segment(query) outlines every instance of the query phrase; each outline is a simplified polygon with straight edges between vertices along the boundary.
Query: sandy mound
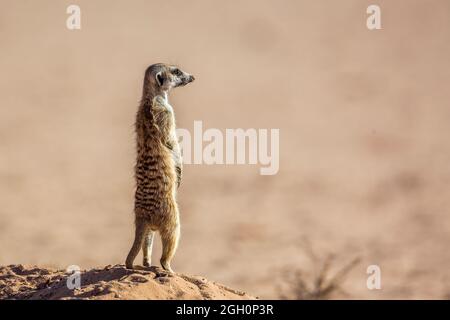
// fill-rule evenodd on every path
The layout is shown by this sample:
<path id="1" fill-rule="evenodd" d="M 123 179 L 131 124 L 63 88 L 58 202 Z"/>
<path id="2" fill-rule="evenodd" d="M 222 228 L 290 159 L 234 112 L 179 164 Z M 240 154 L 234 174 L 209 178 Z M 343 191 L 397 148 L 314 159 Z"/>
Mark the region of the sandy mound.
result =
<path id="1" fill-rule="evenodd" d="M 159 267 L 143 268 L 136 270 L 128 270 L 122 265 L 109 266 L 89 270 L 81 271 L 81 288 L 72 290 L 67 287 L 67 281 L 70 274 L 62 270 L 54 270 L 36 267 L 28 267 L 21 265 L 0 266 L 0 299 L 100 299 L 104 300 L 123 299 L 161 299 L 165 300 L 176 299 L 255 299 L 243 292 L 232 289 L 199 276 L 191 276 L 180 274 L 169 274 Z"/>

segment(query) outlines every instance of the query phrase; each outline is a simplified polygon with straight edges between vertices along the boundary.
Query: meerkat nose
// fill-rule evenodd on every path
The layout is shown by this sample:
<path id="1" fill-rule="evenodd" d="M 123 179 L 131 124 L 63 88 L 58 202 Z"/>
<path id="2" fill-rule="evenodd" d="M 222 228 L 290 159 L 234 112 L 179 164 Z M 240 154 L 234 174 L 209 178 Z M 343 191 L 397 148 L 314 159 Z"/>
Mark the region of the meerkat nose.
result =
<path id="1" fill-rule="evenodd" d="M 191 82 L 195 80 L 195 77 L 192 75 L 190 75 L 189 78 L 189 82 Z"/>

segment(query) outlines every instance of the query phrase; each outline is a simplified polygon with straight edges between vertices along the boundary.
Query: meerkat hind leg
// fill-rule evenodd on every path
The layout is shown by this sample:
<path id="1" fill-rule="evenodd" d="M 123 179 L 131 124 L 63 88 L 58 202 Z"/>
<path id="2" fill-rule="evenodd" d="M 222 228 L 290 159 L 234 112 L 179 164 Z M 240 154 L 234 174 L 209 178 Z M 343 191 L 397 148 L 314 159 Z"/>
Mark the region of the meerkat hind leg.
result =
<path id="1" fill-rule="evenodd" d="M 176 251 L 178 244 L 180 229 L 178 223 L 175 227 L 168 230 L 160 231 L 162 243 L 163 250 L 162 255 L 160 262 L 162 267 L 168 272 L 173 273 L 173 271 L 170 264 L 173 257 Z"/>
<path id="2" fill-rule="evenodd" d="M 143 265 L 147 267 L 151 266 L 151 260 L 152 250 L 154 235 L 155 231 L 149 230 L 145 236 L 142 248 L 143 252 Z"/>
<path id="3" fill-rule="evenodd" d="M 135 238 L 132 246 L 126 259 L 126 266 L 129 270 L 133 268 L 133 263 L 141 248 L 143 243 L 144 237 L 148 228 L 146 221 L 142 219 L 136 219 L 135 226 Z"/>

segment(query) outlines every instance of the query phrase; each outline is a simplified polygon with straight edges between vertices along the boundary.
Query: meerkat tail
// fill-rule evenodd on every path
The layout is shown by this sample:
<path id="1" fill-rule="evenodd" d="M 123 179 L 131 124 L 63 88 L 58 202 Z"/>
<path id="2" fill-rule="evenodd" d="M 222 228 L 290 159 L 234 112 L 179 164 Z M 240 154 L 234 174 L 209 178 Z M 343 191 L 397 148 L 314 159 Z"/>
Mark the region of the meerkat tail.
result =
<path id="1" fill-rule="evenodd" d="M 144 238 L 144 236 L 148 228 L 146 221 L 143 219 L 139 219 L 137 218 L 135 222 L 135 237 L 134 242 L 132 246 L 126 259 L 126 266 L 127 268 L 132 269 L 133 267 L 133 263 L 142 246 Z"/>

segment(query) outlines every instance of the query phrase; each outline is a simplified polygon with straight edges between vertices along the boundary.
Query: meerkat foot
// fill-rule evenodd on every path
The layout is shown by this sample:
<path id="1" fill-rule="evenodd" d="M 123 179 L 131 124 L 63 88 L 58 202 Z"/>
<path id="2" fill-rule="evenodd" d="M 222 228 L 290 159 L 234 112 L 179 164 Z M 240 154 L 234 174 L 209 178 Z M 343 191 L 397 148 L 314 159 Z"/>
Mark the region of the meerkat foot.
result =
<path id="1" fill-rule="evenodd" d="M 165 270 L 170 273 L 174 273 L 174 272 L 171 267 L 169 262 L 165 261 L 161 259 L 160 261 L 161 265 L 163 268 Z"/>
<path id="2" fill-rule="evenodd" d="M 143 266 L 148 267 L 152 266 L 151 265 L 150 261 L 149 260 L 145 260 L 144 258 L 143 265 Z"/>
<path id="3" fill-rule="evenodd" d="M 167 230 L 160 231 L 161 235 L 163 249 L 162 255 L 160 261 L 162 267 L 168 272 L 173 273 L 170 265 L 177 248 L 179 236 L 180 232 L 179 233 L 180 228 L 178 222 L 174 227 Z"/>

